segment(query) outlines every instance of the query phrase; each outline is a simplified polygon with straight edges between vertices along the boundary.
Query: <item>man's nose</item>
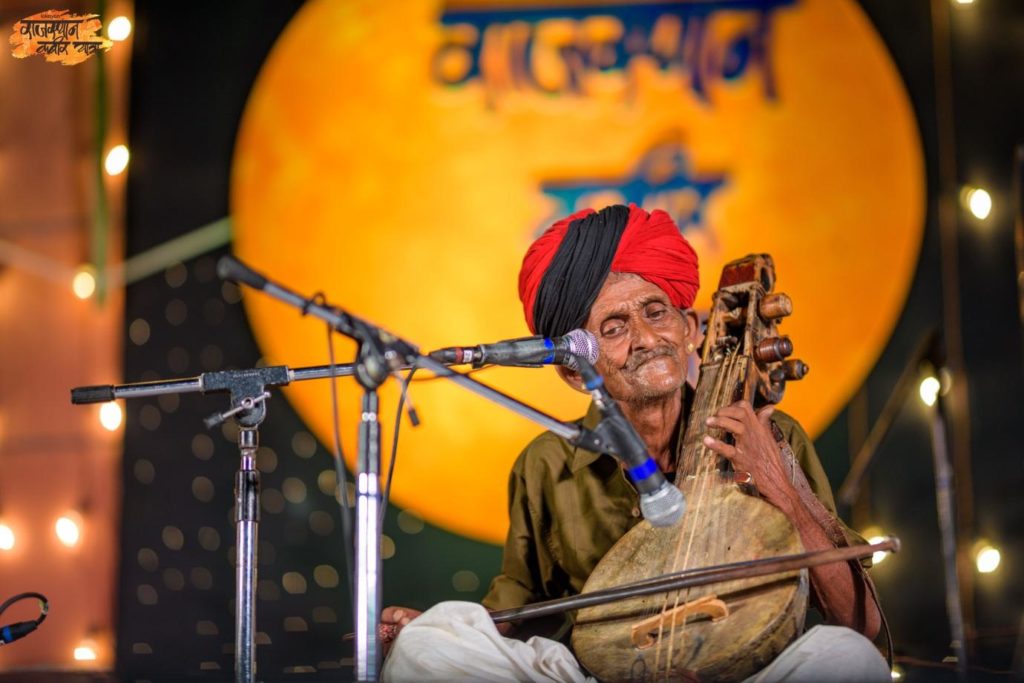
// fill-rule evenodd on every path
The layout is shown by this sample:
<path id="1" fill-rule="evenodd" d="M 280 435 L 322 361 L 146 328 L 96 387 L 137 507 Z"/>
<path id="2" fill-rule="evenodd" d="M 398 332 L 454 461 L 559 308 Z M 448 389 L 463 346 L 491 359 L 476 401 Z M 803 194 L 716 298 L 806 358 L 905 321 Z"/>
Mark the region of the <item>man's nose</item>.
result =
<path id="1" fill-rule="evenodd" d="M 639 350 L 653 348 L 658 344 L 658 336 L 655 330 L 649 321 L 645 320 L 642 316 L 638 316 L 633 322 L 631 326 L 631 346 L 634 351 Z"/>

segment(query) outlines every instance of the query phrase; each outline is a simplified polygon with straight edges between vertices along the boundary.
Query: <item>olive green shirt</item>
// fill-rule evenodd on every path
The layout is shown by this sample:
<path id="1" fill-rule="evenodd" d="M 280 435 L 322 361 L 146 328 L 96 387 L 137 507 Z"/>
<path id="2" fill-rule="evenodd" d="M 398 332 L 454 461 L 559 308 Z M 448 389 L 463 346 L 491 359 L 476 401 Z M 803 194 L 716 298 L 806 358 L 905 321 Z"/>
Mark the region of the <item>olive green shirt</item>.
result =
<path id="1" fill-rule="evenodd" d="M 578 594 L 599 561 L 617 540 L 641 520 L 638 494 L 615 458 L 576 447 L 550 432 L 545 432 L 533 440 L 515 461 L 509 480 L 509 530 L 504 549 L 502 573 L 495 578 L 482 602 L 490 610 L 507 609 L 534 602 Z M 792 417 L 777 410 L 772 417 L 791 446 L 814 494 L 834 516 L 835 506 L 830 486 L 810 438 Z M 602 417 L 593 403 L 586 416 L 576 423 L 588 429 L 594 429 Z M 530 630 L 555 637 L 565 623 L 560 620 Z M 852 531 L 846 535 L 851 542 L 863 542 Z M 685 429 L 685 406 L 680 432 Z M 676 442 L 683 444 L 682 433 Z"/>

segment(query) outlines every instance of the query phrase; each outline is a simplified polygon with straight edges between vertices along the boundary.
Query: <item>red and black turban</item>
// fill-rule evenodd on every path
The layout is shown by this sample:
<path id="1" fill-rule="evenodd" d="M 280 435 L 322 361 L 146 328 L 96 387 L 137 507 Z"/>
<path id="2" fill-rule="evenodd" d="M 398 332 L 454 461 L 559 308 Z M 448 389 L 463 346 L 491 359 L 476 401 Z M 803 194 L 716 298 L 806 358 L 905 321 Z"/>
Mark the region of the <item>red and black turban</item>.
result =
<path id="1" fill-rule="evenodd" d="M 619 205 L 607 207 L 598 212 L 587 208 L 557 222 L 532 244 L 525 255 L 519 278 L 519 291 L 527 323 L 533 333 L 547 336 L 559 336 L 583 326 L 609 272 L 636 274 L 662 289 L 676 308 L 689 308 L 693 304 L 699 285 L 697 256 L 668 214 L 660 210 L 648 212 L 632 204 L 628 207 Z"/>

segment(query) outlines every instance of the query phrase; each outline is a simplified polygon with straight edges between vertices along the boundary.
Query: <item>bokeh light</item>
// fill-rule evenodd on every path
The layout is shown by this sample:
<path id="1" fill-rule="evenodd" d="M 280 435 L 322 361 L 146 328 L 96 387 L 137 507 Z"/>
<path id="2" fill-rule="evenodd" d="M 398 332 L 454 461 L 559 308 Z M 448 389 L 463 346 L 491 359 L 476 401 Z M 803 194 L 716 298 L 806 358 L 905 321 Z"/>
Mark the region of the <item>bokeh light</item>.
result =
<path id="1" fill-rule="evenodd" d="M 928 376 L 922 380 L 919 389 L 919 394 L 923 403 L 928 406 L 934 406 L 941 388 L 941 384 L 937 378 L 933 376 Z"/>
<path id="2" fill-rule="evenodd" d="M 983 188 L 971 186 L 964 186 L 961 190 L 960 196 L 962 205 L 978 220 L 985 220 L 990 214 L 993 207 L 993 203 L 991 195 Z"/>
<path id="3" fill-rule="evenodd" d="M 0 551 L 8 551 L 13 549 L 16 539 L 13 529 L 6 524 L 0 522 Z"/>
<path id="4" fill-rule="evenodd" d="M 83 300 L 87 299 L 93 295 L 96 289 L 96 278 L 94 269 L 90 266 L 87 265 L 79 267 L 72 280 L 72 289 L 76 297 Z"/>
<path id="5" fill-rule="evenodd" d="M 73 655 L 74 660 L 79 661 L 95 661 L 97 658 L 97 646 L 92 640 L 83 640 L 74 648 Z"/>
<path id="6" fill-rule="evenodd" d="M 132 30 L 132 25 L 130 20 L 125 16 L 117 16 L 110 21 L 107 28 L 107 34 L 109 38 L 115 41 L 122 41 L 128 38 Z"/>
<path id="7" fill-rule="evenodd" d="M 875 544 L 887 540 L 888 536 L 882 529 L 876 526 L 872 526 L 863 532 L 862 536 L 866 539 L 869 544 Z M 881 551 L 872 554 L 872 561 L 874 565 L 878 565 L 887 559 L 890 553 Z"/>
<path id="8" fill-rule="evenodd" d="M 128 148 L 124 144 L 120 144 L 113 147 L 108 153 L 105 159 L 104 166 L 108 175 L 115 176 L 123 172 L 126 168 L 128 164 L 130 156 Z"/>
<path id="9" fill-rule="evenodd" d="M 123 412 L 119 404 L 111 402 L 101 404 L 99 412 L 99 420 L 104 429 L 112 432 L 117 430 L 121 425 L 123 418 Z"/>
<path id="10" fill-rule="evenodd" d="M 55 524 L 55 533 L 62 544 L 70 548 L 76 546 L 81 539 L 80 518 L 76 513 L 70 513 L 59 518 Z"/>
<path id="11" fill-rule="evenodd" d="M 999 567 L 1001 560 L 1001 554 L 998 548 L 987 544 L 979 548 L 975 556 L 976 565 L 979 573 L 992 573 Z"/>

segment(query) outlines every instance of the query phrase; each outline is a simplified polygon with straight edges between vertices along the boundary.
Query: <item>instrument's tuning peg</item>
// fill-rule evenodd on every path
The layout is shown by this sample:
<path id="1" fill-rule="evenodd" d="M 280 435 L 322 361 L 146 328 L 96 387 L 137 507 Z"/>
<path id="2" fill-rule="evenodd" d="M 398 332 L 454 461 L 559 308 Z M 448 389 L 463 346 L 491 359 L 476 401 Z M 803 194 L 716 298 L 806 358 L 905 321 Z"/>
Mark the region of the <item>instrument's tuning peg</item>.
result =
<path id="1" fill-rule="evenodd" d="M 713 294 L 713 298 L 717 299 L 724 306 L 729 309 L 737 307 L 740 302 L 738 295 L 736 293 L 725 290 L 719 290 Z"/>
<path id="2" fill-rule="evenodd" d="M 774 293 L 766 296 L 760 300 L 758 308 L 760 315 L 766 320 L 772 320 L 788 316 L 792 314 L 793 308 L 792 300 L 785 293 Z"/>
<path id="3" fill-rule="evenodd" d="M 780 337 L 771 337 L 761 340 L 754 349 L 753 355 L 758 362 L 766 364 L 781 361 L 793 353 L 793 346 L 791 340 L 786 336 Z"/>
<path id="4" fill-rule="evenodd" d="M 789 380 L 801 380 L 809 371 L 809 366 L 801 360 L 797 359 L 792 359 L 784 361 L 781 366 L 772 371 L 770 376 L 773 382 L 783 382 Z"/>
<path id="5" fill-rule="evenodd" d="M 799 380 L 806 376 L 809 371 L 809 366 L 801 360 L 797 359 L 790 359 L 785 362 L 784 366 L 787 375 L 787 379 L 794 380 Z"/>

